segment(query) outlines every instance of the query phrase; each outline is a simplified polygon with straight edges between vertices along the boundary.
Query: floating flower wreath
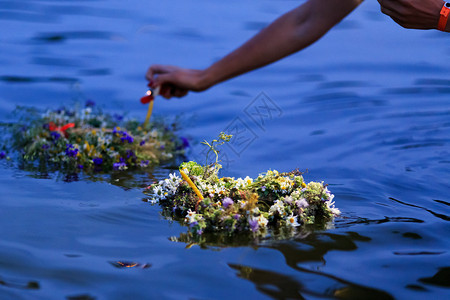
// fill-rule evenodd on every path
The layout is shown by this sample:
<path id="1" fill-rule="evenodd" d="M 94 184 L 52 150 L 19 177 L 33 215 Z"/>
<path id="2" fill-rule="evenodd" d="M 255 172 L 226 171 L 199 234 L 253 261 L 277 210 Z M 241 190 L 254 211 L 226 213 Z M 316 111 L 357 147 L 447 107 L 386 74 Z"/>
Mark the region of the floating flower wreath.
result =
<path id="1" fill-rule="evenodd" d="M 202 166 L 192 161 L 180 164 L 180 176 L 171 173 L 168 178 L 153 184 L 146 188 L 145 193 L 149 195 L 149 201 L 161 204 L 165 216 L 179 221 L 190 228 L 188 234 L 182 238 L 182 242 L 191 242 L 206 233 L 225 233 L 229 236 L 240 233 L 250 233 L 254 237 L 264 237 L 282 232 L 293 233 L 303 225 L 320 223 L 324 224 L 332 220 L 334 216 L 340 215 L 340 211 L 334 206 L 333 196 L 324 183 L 316 182 L 305 183 L 301 172 L 297 171 L 281 173 L 275 170 L 270 170 L 254 179 L 247 177 L 238 179 L 227 177 L 219 178 L 218 172 L 221 167 L 217 162 L 209 165 Z M 217 154 L 217 150 L 212 146 L 213 151 Z"/>
<path id="2" fill-rule="evenodd" d="M 168 125 L 161 121 L 155 121 L 145 127 L 135 120 L 125 121 L 122 116 L 106 114 L 91 101 L 87 101 L 84 107 L 77 105 L 71 109 L 65 107 L 55 110 L 49 110 L 43 113 L 33 108 L 18 108 L 17 110 L 21 115 L 21 120 L 14 124 L 7 124 L 9 135 L 7 148 L 13 151 L 18 151 L 22 160 L 42 165 L 54 165 L 60 169 L 69 170 L 103 171 L 118 170 L 125 170 L 131 168 L 142 168 L 172 159 L 176 155 L 183 154 L 184 150 L 188 145 L 188 140 L 175 136 L 176 124 Z M 2 159 L 7 155 L 2 150 Z"/>

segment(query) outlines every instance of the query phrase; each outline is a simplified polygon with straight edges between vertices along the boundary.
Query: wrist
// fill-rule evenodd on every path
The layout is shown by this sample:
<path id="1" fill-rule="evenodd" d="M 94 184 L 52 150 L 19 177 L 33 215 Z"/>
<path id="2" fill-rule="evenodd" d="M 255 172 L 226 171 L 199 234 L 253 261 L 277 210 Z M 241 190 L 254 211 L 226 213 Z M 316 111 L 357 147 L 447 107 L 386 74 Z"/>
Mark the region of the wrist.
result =
<path id="1" fill-rule="evenodd" d="M 447 0 L 444 0 L 444 3 L 440 11 L 439 19 L 437 28 L 438 30 L 450 32 L 450 21 L 449 23 L 450 16 L 450 2 L 447 2 Z"/>
<path id="2" fill-rule="evenodd" d="M 200 70 L 198 76 L 198 87 L 200 91 L 203 91 L 208 89 L 218 83 L 220 81 L 217 81 L 213 68 L 210 67 L 203 70 Z"/>

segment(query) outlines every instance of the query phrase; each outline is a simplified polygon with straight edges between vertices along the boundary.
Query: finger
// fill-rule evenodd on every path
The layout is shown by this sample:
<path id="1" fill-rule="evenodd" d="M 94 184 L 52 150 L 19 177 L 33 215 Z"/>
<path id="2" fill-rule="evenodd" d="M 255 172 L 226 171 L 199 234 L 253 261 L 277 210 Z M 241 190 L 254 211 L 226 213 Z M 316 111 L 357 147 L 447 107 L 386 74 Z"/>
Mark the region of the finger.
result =
<path id="1" fill-rule="evenodd" d="M 173 76 L 169 73 L 167 74 L 162 74 L 153 77 L 152 86 L 155 87 L 160 86 L 162 87 L 173 82 L 172 77 Z"/>
<path id="2" fill-rule="evenodd" d="M 165 98 L 168 99 L 170 99 L 172 97 L 172 93 L 171 92 L 172 86 L 168 85 L 162 85 L 160 91 L 160 95 Z"/>
<path id="3" fill-rule="evenodd" d="M 171 91 L 171 92 L 174 97 L 180 98 L 185 96 L 186 94 L 187 96 L 188 90 L 184 89 L 176 88 Z"/>
<path id="4" fill-rule="evenodd" d="M 156 65 L 152 65 L 148 70 L 146 74 L 146 78 L 147 80 L 151 80 L 153 79 L 155 74 L 162 74 L 170 72 L 171 68 L 171 66 L 166 65 L 162 65 L 154 64 Z"/>

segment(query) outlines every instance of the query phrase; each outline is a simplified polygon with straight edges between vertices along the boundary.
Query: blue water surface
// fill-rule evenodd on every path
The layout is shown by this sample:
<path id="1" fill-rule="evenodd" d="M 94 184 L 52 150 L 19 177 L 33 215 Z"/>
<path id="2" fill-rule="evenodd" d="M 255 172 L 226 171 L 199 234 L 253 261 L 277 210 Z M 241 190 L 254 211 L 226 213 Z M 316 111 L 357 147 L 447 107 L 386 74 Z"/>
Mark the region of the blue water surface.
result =
<path id="1" fill-rule="evenodd" d="M 190 159 L 202 159 L 200 140 L 210 140 L 223 130 L 230 131 L 241 138 L 222 151 L 223 175 L 238 177 L 255 176 L 269 169 L 288 171 L 293 169 L 308 170 L 304 179 L 327 182 L 342 213 L 330 229 L 301 233 L 288 240 L 266 240 L 244 245 L 190 245 L 172 241 L 187 229 L 162 217 L 160 207 L 143 201 L 143 188 L 154 180 L 165 178 L 173 169 L 171 163 L 141 174 L 98 174 L 69 178 L 57 173 L 35 173 L 24 170 L 11 161 L 1 160 L 0 233 L 0 299 L 342 299 L 450 299 L 450 66 L 450 39 L 449 33 L 403 29 L 380 13 L 377 1 L 367 1 L 313 46 L 279 62 L 221 84 L 207 91 L 168 101 L 157 98 L 154 113 L 169 118 L 180 115 L 183 127 L 182 134 L 191 140 Z M 146 90 L 145 71 L 153 63 L 173 64 L 191 68 L 204 68 L 235 48 L 283 13 L 299 5 L 302 1 L 246 0 L 215 1 L 91 0 L 1 0 L 0 6 L 0 114 L 2 122 L 15 120 L 11 112 L 17 105 L 53 108 L 91 99 L 108 111 L 144 119 L 146 108 L 138 102 Z"/>

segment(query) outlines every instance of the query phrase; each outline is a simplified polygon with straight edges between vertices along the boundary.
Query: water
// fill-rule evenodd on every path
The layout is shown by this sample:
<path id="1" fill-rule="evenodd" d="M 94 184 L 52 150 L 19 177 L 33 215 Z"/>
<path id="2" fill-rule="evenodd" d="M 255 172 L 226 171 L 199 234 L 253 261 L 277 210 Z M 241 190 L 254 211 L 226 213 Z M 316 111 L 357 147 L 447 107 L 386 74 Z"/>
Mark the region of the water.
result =
<path id="1" fill-rule="evenodd" d="M 157 101 L 154 112 L 168 117 L 181 114 L 185 126 L 183 134 L 189 136 L 194 145 L 190 158 L 201 157 L 198 141 L 209 140 L 225 129 L 245 128 L 242 143 L 223 150 L 224 176 L 254 176 L 268 169 L 286 170 L 307 169 L 306 180 L 322 180 L 328 183 L 343 214 L 330 230 L 314 232 L 283 241 L 267 241 L 238 247 L 200 246 L 173 242 L 168 239 L 185 232 L 185 228 L 162 218 L 158 207 L 142 201 L 142 187 L 156 178 L 164 178 L 170 171 L 169 167 L 156 168 L 151 174 L 81 176 L 76 182 L 57 174 L 33 174 L 1 161 L 0 299 L 218 299 L 230 297 L 252 299 L 308 299 L 329 298 L 358 299 L 448 299 L 450 295 L 450 200 L 448 196 L 450 168 L 450 69 L 446 63 L 450 56 L 449 34 L 433 31 L 404 30 L 380 13 L 377 1 L 367 2 L 313 46 L 280 62 L 180 100 Z M 145 91 L 144 71 L 153 63 L 167 63 L 197 68 L 206 66 L 237 46 L 282 13 L 298 5 L 296 1 L 154 1 L 52 1 L 48 0 L 20 1 L 0 0 L 0 114 L 3 121 L 12 120 L 10 113 L 16 105 L 31 105 L 43 108 L 92 99 L 113 113 L 127 111 L 132 116 L 144 119 L 145 109 L 138 101 Z M 265 116 L 251 114 L 265 102 L 271 110 L 259 109 Z"/>

